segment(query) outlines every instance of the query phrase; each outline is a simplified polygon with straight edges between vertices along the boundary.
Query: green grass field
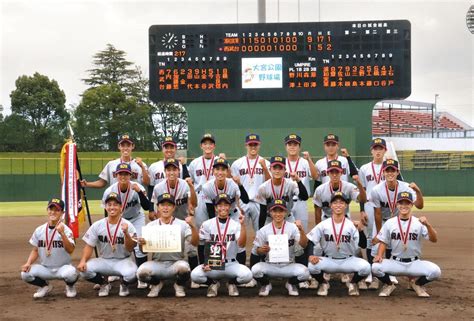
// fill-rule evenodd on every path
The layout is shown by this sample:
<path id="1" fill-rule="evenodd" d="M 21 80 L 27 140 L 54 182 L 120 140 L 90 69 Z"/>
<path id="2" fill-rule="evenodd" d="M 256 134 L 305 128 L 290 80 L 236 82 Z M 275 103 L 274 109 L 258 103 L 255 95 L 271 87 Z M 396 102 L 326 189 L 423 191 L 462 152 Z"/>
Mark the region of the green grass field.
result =
<path id="1" fill-rule="evenodd" d="M 425 208 L 421 211 L 430 212 L 444 212 L 442 211 L 451 212 L 455 211 L 458 212 L 474 212 L 474 197 L 425 197 Z M 17 216 L 34 216 L 45 215 L 45 208 L 48 202 L 0 202 L 0 217 Z M 100 206 L 100 200 L 93 200 L 88 202 L 91 214 L 99 214 L 103 212 Z M 351 206 L 351 211 L 356 212 L 359 210 L 358 204 L 352 203 Z M 308 202 L 308 209 L 311 214 L 313 211 L 313 206 L 310 200 Z"/>
<path id="2" fill-rule="evenodd" d="M 60 153 L 44 153 L 36 152 L 20 153 L 4 152 L 0 154 L 0 175 L 11 174 L 58 174 L 60 163 Z M 92 174 L 96 174 L 100 172 L 108 161 L 119 157 L 119 152 L 79 152 L 78 155 L 80 162 L 82 173 L 85 175 Z M 157 160 L 162 158 L 162 152 L 142 152 L 138 151 L 133 154 L 136 157 L 141 157 L 146 164 L 149 165 Z"/>

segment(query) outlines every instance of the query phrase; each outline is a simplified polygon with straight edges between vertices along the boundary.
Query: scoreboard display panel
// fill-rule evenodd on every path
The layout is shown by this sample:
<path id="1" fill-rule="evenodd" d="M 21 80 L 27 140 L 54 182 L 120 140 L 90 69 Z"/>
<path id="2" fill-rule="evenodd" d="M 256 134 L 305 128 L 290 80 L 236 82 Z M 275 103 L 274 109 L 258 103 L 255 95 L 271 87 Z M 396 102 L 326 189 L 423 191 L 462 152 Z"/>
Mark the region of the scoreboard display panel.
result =
<path id="1" fill-rule="evenodd" d="M 154 101 L 196 102 L 237 101 L 373 99 L 400 99 L 408 97 L 411 92 L 411 26 L 408 20 L 387 20 L 381 21 L 320 22 L 247 24 L 175 25 L 154 25 L 149 28 L 150 97 Z"/>

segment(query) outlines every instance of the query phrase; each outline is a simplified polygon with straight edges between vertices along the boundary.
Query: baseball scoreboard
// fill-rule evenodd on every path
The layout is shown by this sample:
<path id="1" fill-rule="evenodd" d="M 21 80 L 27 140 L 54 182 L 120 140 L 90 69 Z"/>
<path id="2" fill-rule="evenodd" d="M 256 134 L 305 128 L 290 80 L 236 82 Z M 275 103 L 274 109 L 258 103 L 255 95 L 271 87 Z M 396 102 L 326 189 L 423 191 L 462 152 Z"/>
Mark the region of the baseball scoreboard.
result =
<path id="1" fill-rule="evenodd" d="M 149 54 L 150 96 L 153 101 L 198 102 L 237 101 L 302 100 L 381 99 L 399 99 L 408 97 L 411 92 L 411 26 L 408 20 L 388 20 L 384 21 L 371 21 L 239 24 L 183 25 L 154 25 L 149 28 Z"/>

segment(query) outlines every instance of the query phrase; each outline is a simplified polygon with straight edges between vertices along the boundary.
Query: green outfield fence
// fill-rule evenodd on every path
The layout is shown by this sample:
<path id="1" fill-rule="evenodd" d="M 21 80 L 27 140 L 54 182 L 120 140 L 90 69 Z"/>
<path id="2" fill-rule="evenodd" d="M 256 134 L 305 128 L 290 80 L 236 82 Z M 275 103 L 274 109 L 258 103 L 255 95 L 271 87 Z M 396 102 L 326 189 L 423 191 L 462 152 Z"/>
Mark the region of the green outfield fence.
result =
<path id="1" fill-rule="evenodd" d="M 399 154 L 400 163 L 404 179 L 409 182 L 414 181 L 422 188 L 424 194 L 428 196 L 474 196 L 474 174 L 472 153 L 464 153 L 460 157 L 459 153 L 453 153 L 453 157 L 446 160 L 447 153 L 440 154 L 434 153 L 430 156 L 424 151 L 425 163 L 421 162 L 418 153 L 404 153 Z M 60 189 L 59 168 L 60 160 L 57 156 L 52 158 L 46 157 L 39 158 L 17 157 L 8 157 L 0 158 L 0 201 L 34 201 L 45 200 L 54 195 L 60 195 Z M 112 159 L 110 156 L 106 158 L 81 158 L 80 163 L 83 175 L 89 181 L 96 180 L 106 163 Z M 88 199 L 101 199 L 104 189 L 87 189 Z M 358 166 L 369 161 L 371 156 L 352 156 Z M 157 153 L 157 157 L 142 157 L 143 161 L 149 165 L 159 159 L 161 155 Z M 433 168 L 433 160 L 440 156 L 442 162 L 439 168 Z M 227 155 L 228 160 L 232 161 L 238 158 Z M 313 155 L 313 159 L 319 159 L 319 155 Z"/>

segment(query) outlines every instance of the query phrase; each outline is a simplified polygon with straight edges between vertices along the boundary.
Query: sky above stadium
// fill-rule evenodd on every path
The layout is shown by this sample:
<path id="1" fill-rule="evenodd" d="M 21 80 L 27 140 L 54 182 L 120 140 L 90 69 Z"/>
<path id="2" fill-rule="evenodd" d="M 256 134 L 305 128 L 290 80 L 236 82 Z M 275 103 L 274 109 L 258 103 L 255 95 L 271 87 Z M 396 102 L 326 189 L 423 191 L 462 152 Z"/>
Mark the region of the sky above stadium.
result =
<path id="1" fill-rule="evenodd" d="M 148 26 L 158 24 L 253 23 L 258 21 L 257 0 L 169 0 L 139 1 L 84 0 L 80 1 L 38 0 L 21 1 L 1 0 L 0 5 L 0 103 L 5 109 L 4 114 L 10 114 L 10 93 L 15 87 L 15 80 L 21 75 L 31 75 L 38 72 L 56 80 L 65 92 L 68 106 L 77 105 L 80 100 L 80 94 L 87 88 L 81 80 L 87 76 L 87 70 L 92 67 L 92 56 L 110 43 L 127 53 L 127 59 L 139 66 L 148 76 Z M 266 17 L 268 22 L 290 22 L 409 19 L 412 26 L 412 93 L 408 100 L 434 103 L 435 94 L 439 94 L 437 107 L 441 111 L 449 111 L 472 126 L 474 122 L 474 68 L 473 36 L 466 27 L 466 13 L 472 1 L 461 0 L 439 1 L 403 1 L 277 0 L 267 0 Z"/>

